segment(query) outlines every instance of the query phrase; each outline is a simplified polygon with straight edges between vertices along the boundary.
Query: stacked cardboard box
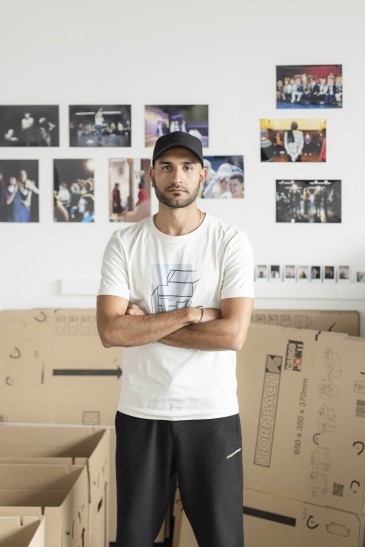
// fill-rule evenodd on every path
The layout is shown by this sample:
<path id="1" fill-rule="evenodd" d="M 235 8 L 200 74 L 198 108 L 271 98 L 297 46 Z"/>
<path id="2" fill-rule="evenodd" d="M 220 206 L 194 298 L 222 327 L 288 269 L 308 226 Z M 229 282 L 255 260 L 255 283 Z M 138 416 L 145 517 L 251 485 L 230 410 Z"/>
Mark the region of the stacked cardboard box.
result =
<path id="1" fill-rule="evenodd" d="M 3 476 L 4 481 L 0 480 L 0 514 L 5 511 L 8 515 L 17 506 L 29 506 L 30 502 L 34 508 L 32 514 L 42 514 L 42 507 L 46 505 L 46 538 L 50 538 L 50 527 L 55 528 L 54 522 L 50 520 L 49 514 L 54 514 L 46 504 L 59 509 L 57 537 L 67 534 L 65 530 L 74 530 L 74 537 L 78 537 L 75 531 L 75 525 L 79 525 L 85 546 L 100 547 L 106 545 L 106 523 L 110 459 L 110 447 L 109 430 L 104 428 L 89 428 L 83 427 L 15 425 L 1 424 L 0 429 L 0 477 Z M 55 488 L 55 473 L 61 474 L 59 485 Z M 25 517 L 28 513 L 24 509 L 18 509 L 18 515 Z M 72 524 L 63 517 L 73 514 Z M 15 492 L 20 476 L 19 492 Z M 3 487 L 5 479 L 8 483 L 7 488 Z M 32 496 L 25 495 L 31 490 Z M 68 505 L 64 506 L 64 497 Z M 11 504 L 12 509 L 6 509 Z"/>
<path id="2" fill-rule="evenodd" d="M 0 516 L 0 547 L 45 547 L 44 536 L 44 522 L 43 518 L 29 517 L 22 519 L 18 517 L 4 516 Z"/>
<path id="3" fill-rule="evenodd" d="M 44 517 L 45 527 L 45 545 L 55 547 L 77 547 L 88 544 L 89 539 L 88 534 L 89 511 L 88 502 L 88 480 L 86 467 L 73 465 L 21 464 L 15 465 L 2 463 L 0 467 L 0 516 L 18 516 L 22 518 L 31 516 Z"/>
<path id="4" fill-rule="evenodd" d="M 106 349 L 102 347 L 96 328 L 95 309 L 37 309 L 25 311 L 19 310 L 0 312 L 0 421 L 58 424 L 79 424 L 92 427 L 100 426 L 113 427 L 122 378 L 121 374 L 122 352 L 119 348 Z M 239 361 L 251 362 L 255 372 L 261 357 L 250 353 L 257 341 L 250 345 L 250 339 L 254 339 L 256 329 L 261 327 L 258 347 L 267 342 L 266 334 L 272 328 L 261 326 L 265 324 L 310 328 L 319 331 L 342 331 L 351 334 L 359 334 L 359 312 L 349 312 L 302 310 L 257 310 L 254 314 L 253 322 L 246 347 L 238 356 Z M 109 497 L 107 542 L 115 540 L 116 517 L 115 469 L 114 464 L 115 437 L 112 433 L 110 450 L 111 458 L 109 485 Z M 317 468 L 311 471 L 313 482 L 322 480 L 328 455 L 329 446 L 319 446 L 322 450 L 314 451 L 313 462 L 318 461 Z M 238 382 L 244 428 L 246 424 L 245 416 L 249 409 L 245 408 L 244 402 L 261 396 L 259 391 L 253 391 L 251 382 L 246 393 L 246 376 Z M 322 408 L 321 419 L 331 422 L 332 407 L 328 404 Z M 169 534 L 169 521 L 165 522 L 157 540 L 162 543 Z M 335 391 L 335 383 L 332 377 L 323 382 L 322 391 Z M 249 491 L 257 491 L 256 474 L 253 482 L 249 482 Z M 92 512 L 103 497 L 97 494 L 98 501 L 89 508 Z M 245 515 L 245 521 L 256 522 L 258 518 Z M 91 542 L 99 532 L 90 530 Z M 62 451 L 57 453 L 61 464 L 64 463 Z M 292 412 L 292 401 L 287 401 L 288 412 Z M 278 328 L 278 332 L 290 332 L 290 328 Z M 47 462 L 48 455 L 37 453 L 37 458 L 45 457 Z M 239 377 L 247 366 L 238 368 Z M 9 454 L 10 462 L 14 464 L 14 454 Z M 98 518 L 90 521 L 97 522 L 101 518 L 99 509 Z M 56 452 L 51 456 L 56 464 Z M 248 465 L 245 459 L 246 479 Z M 280 495 L 289 495 L 287 490 Z M 327 361 L 332 361 L 329 353 Z M 249 438 L 249 432 L 243 431 Z M 266 484 L 266 477 L 261 481 Z M 358 386 L 361 390 L 361 380 Z"/>

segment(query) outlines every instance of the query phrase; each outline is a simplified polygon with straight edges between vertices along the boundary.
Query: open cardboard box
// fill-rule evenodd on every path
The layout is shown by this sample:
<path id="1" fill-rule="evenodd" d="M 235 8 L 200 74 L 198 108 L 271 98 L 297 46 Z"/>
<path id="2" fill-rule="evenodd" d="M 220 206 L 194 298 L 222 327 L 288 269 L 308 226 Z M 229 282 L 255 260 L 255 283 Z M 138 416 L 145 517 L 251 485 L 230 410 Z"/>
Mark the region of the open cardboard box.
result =
<path id="1" fill-rule="evenodd" d="M 45 547 L 44 538 L 44 519 L 35 517 L 26 517 L 22 519 L 18 517 L 6 516 L 0 516 L 0 547 Z"/>
<path id="2" fill-rule="evenodd" d="M 0 463 L 22 464 L 27 463 L 55 465 L 60 464 L 77 465 L 85 465 L 87 470 L 88 484 L 89 526 L 89 547 L 100 547 L 106 545 L 106 522 L 108 502 L 108 490 L 110 461 L 109 428 L 96 428 L 41 425 L 20 424 L 0 424 Z"/>
<path id="3" fill-rule="evenodd" d="M 88 485 L 87 468 L 83 466 L 52 465 L 38 464 L 18 464 L 0 464 L 0 516 L 17 516 L 23 519 L 27 517 L 44 517 L 45 523 L 45 545 L 55 547 L 73 547 L 88 546 Z"/>

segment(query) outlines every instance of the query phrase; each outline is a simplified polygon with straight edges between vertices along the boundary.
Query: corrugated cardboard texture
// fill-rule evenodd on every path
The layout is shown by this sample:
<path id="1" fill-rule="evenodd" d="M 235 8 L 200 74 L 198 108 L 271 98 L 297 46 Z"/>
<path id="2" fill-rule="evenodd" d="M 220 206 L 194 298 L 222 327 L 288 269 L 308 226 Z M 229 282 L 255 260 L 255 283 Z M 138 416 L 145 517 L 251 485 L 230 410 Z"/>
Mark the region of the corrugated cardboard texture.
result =
<path id="1" fill-rule="evenodd" d="M 258 309 L 253 312 L 252 323 L 260 323 L 286 327 L 302 328 L 320 331 L 325 331 L 345 333 L 354 336 L 359 336 L 360 332 L 360 315 L 358 311 L 342 311 L 320 310 L 286 310 L 280 309 Z"/>
<path id="2" fill-rule="evenodd" d="M 44 518 L 28 517 L 22 518 L 14 516 L 0 516 L 0 547 L 45 547 L 44 539 Z"/>

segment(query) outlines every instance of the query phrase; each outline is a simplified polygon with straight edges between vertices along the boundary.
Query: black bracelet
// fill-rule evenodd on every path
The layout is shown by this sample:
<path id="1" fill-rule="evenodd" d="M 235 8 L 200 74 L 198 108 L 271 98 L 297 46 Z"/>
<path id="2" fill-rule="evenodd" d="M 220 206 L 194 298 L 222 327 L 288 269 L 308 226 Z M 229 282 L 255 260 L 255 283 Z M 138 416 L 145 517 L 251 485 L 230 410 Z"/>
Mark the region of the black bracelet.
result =
<path id="1" fill-rule="evenodd" d="M 196 324 L 200 323 L 202 321 L 204 313 L 204 309 L 205 310 L 204 306 L 200 306 L 202 305 L 196 307 L 199 308 L 201 311 L 201 316 L 199 320 Z"/>

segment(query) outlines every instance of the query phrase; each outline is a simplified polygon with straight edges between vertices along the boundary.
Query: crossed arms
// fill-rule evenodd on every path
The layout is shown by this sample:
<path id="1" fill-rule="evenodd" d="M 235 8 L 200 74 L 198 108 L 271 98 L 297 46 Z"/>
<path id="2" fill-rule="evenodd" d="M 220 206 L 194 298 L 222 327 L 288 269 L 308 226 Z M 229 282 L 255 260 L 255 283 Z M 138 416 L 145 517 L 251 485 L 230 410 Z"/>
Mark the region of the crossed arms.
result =
<path id="1" fill-rule="evenodd" d="M 104 347 L 131 347 L 156 342 L 177 347 L 210 351 L 225 350 L 239 351 L 245 342 L 253 307 L 253 299 L 248 297 L 236 298 L 229 298 L 221 300 L 221 309 L 210 308 L 205 309 L 201 323 L 201 309 L 192 307 L 179 309 L 167 312 L 147 315 L 137 305 L 129 304 L 126 299 L 115 296 L 99 296 L 97 302 L 97 323 L 99 335 Z"/>

